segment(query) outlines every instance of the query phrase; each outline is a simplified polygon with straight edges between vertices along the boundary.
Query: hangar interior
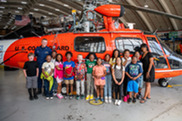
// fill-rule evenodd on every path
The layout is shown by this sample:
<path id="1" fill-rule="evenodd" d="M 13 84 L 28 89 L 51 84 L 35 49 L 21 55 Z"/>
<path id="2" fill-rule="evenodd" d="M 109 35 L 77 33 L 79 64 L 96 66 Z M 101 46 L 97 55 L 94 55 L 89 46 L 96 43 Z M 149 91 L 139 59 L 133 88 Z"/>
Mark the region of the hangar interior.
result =
<path id="1" fill-rule="evenodd" d="M 175 53 L 172 59 L 177 55 L 179 57 L 176 62 L 171 65 L 171 69 L 179 70 L 182 66 L 181 60 L 180 60 L 182 53 L 182 0 L 0 0 L 0 44 L 11 39 L 18 39 L 30 37 L 39 37 L 44 35 L 48 35 L 71 32 L 69 31 L 74 31 L 72 28 L 73 25 L 79 25 L 80 20 L 85 17 L 87 17 L 87 13 L 84 12 L 86 8 L 94 9 L 93 6 L 100 6 L 106 4 L 118 4 L 124 6 L 125 11 L 123 16 L 114 18 L 115 21 L 124 24 L 125 28 L 130 28 L 129 24 L 133 25 L 135 29 L 139 29 L 145 33 L 157 35 L 161 41 L 161 45 L 169 55 L 174 52 Z M 169 86 L 165 88 L 159 86 L 157 82 L 152 83 L 152 93 L 151 91 L 152 98 L 144 104 L 140 104 L 139 100 L 136 104 L 129 104 L 122 102 L 120 106 L 115 106 L 112 104 L 92 105 L 84 100 L 66 100 L 62 99 L 61 101 L 56 97 L 52 100 L 46 101 L 43 95 L 39 95 L 39 99 L 35 101 L 28 101 L 28 93 L 25 87 L 25 78 L 21 69 L 11 69 L 11 71 L 6 71 L 4 66 L 0 64 L 0 121 L 30 121 L 35 120 L 44 121 L 48 121 L 52 120 L 57 121 L 92 121 L 90 120 L 99 121 L 112 121 L 114 120 L 119 121 L 123 120 L 130 121 L 180 121 L 182 118 L 181 111 L 182 113 L 182 98 L 181 94 L 182 90 L 182 85 L 181 76 L 175 77 L 169 79 Z M 92 47 L 96 47 L 95 51 L 104 52 L 106 48 L 102 37 L 93 38 L 84 38 L 80 37 L 75 39 L 75 50 L 79 50 L 81 52 L 85 52 L 94 51 Z M 160 55 L 160 63 L 156 61 L 154 63 L 157 69 L 163 69 L 168 68 L 166 59 L 164 59 L 163 52 L 157 49 L 161 46 L 153 42 L 152 51 Z M 129 46 L 125 46 L 130 40 L 130 38 L 124 39 L 118 38 L 116 42 L 116 47 L 123 51 L 126 49 L 131 47 Z M 100 30 L 104 27 L 102 14 L 97 13 L 96 18 L 98 22 L 97 25 Z M 142 44 L 141 40 L 137 39 L 133 39 L 131 43 L 136 46 Z M 2 51 L 0 45 L 0 56 Z M 94 45 L 90 42 L 95 41 Z M 145 91 L 143 88 L 142 93 Z"/>

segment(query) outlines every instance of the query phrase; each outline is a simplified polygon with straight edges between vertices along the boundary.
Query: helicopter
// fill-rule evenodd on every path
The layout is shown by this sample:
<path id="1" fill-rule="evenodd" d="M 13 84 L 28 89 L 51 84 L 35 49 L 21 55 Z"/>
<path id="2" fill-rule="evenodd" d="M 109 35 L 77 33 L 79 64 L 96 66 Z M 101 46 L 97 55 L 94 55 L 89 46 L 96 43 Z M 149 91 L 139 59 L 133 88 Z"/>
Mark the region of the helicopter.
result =
<path id="1" fill-rule="evenodd" d="M 27 56 L 29 52 L 34 52 L 35 48 L 41 45 L 41 40 L 44 38 L 48 40 L 48 46 L 64 56 L 67 51 L 71 51 L 73 54 L 72 60 L 76 62 L 77 55 L 82 54 L 84 58 L 91 52 L 95 53 L 97 57 L 104 58 L 105 54 L 110 54 L 111 56 L 114 49 L 118 49 L 122 53 L 125 49 L 129 49 L 132 55 L 137 48 L 139 48 L 142 43 L 146 43 L 150 52 L 154 55 L 155 75 L 155 79 L 159 79 L 158 80 L 159 85 L 163 87 L 167 87 L 169 82 L 172 78 L 177 76 L 182 75 L 182 57 L 174 52 L 154 34 L 147 34 L 140 30 L 134 29 L 132 23 L 129 26 L 129 28 L 125 28 L 124 24 L 117 21 L 113 20 L 113 18 L 122 17 L 124 14 L 124 7 L 131 7 L 137 10 L 146 11 L 143 9 L 135 6 L 121 5 L 109 3 L 103 3 L 99 6 L 95 4 L 98 4 L 97 0 L 89 2 L 87 1 L 83 7 L 84 7 L 80 21 L 76 22 L 75 15 L 76 17 L 76 13 L 74 10 L 72 11 L 73 19 L 73 25 L 69 32 L 63 33 L 52 34 L 39 37 L 31 37 L 18 39 L 4 40 L 0 41 L 0 63 L 7 66 L 18 68 L 23 68 L 24 63 L 28 60 Z M 145 10 L 152 13 L 161 14 L 178 19 L 182 19 L 178 16 L 174 16 L 164 13 L 158 12 L 154 10 Z M 103 17 L 102 21 L 105 26 L 100 26 L 98 20 L 97 14 L 104 16 Z"/>

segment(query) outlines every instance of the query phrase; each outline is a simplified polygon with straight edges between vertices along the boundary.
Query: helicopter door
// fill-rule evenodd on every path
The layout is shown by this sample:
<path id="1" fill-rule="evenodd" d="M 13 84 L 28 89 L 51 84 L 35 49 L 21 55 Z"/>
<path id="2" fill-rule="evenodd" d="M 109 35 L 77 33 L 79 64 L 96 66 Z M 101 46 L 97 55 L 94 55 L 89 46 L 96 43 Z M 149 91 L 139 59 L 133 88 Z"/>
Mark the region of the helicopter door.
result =
<path id="1" fill-rule="evenodd" d="M 154 58 L 154 62 L 156 70 L 157 69 L 168 69 L 169 67 L 168 61 L 166 55 L 164 53 L 163 49 L 161 45 L 157 39 L 155 35 L 145 35 L 145 36 L 148 41 L 149 49 L 151 52 Z"/>

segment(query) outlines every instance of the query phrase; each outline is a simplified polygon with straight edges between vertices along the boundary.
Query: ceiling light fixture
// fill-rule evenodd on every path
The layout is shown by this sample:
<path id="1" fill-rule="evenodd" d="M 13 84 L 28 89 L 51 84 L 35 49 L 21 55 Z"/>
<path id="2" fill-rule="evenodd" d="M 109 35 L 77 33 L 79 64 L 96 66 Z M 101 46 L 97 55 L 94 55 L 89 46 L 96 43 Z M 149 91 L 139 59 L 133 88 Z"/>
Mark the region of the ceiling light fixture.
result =
<path id="1" fill-rule="evenodd" d="M 20 10 L 22 10 L 22 8 L 20 7 L 17 8 Z"/>
<path id="2" fill-rule="evenodd" d="M 21 4 L 27 4 L 27 2 L 23 1 L 21 1 Z"/>
<path id="3" fill-rule="evenodd" d="M 43 4 L 39 4 L 39 6 L 46 6 Z"/>
<path id="4" fill-rule="evenodd" d="M 39 11 L 39 9 L 35 8 L 34 9 L 35 11 Z"/>
<path id="5" fill-rule="evenodd" d="M 145 0 L 144 7 L 146 8 L 150 7 L 147 5 L 147 0 Z"/>
<path id="6" fill-rule="evenodd" d="M 48 14 L 51 15 L 53 14 L 49 12 Z"/>
<path id="7" fill-rule="evenodd" d="M 35 14 L 33 12 L 29 12 L 29 14 Z"/>
<path id="8" fill-rule="evenodd" d="M 146 4 L 143 6 L 146 8 L 150 7 Z"/>
<path id="9" fill-rule="evenodd" d="M 19 13 L 19 11 L 15 11 L 15 13 Z"/>
<path id="10" fill-rule="evenodd" d="M 70 5 L 64 4 L 63 5 L 63 6 L 68 7 Z"/>
<path id="11" fill-rule="evenodd" d="M 55 11 L 61 11 L 59 9 L 55 9 Z"/>

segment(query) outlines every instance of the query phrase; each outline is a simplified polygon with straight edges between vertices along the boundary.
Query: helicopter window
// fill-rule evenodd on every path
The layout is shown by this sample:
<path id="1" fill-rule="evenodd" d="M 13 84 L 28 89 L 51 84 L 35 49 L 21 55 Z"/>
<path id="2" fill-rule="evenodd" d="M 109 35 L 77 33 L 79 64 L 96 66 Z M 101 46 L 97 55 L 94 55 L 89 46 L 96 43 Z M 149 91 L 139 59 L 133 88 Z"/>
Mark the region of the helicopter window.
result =
<path id="1" fill-rule="evenodd" d="M 90 52 L 101 53 L 105 52 L 106 48 L 105 46 L 105 42 L 103 37 L 77 37 L 75 40 L 75 45 L 74 47 L 76 51 L 83 52 Z"/>
<path id="2" fill-rule="evenodd" d="M 155 69 L 156 68 L 168 68 L 167 61 L 166 63 L 166 58 L 163 56 L 164 54 L 161 47 L 157 41 L 154 37 L 147 37 L 151 52 L 153 54 L 154 58 Z"/>
<path id="3" fill-rule="evenodd" d="M 164 51 L 168 57 L 167 56 L 171 69 L 182 69 L 182 56 L 179 55 L 175 53 L 164 43 L 160 41 L 160 42 L 163 47 Z"/>
<path id="4" fill-rule="evenodd" d="M 129 49 L 131 51 L 129 52 L 134 52 L 136 48 L 140 48 L 140 45 L 144 42 L 139 38 L 127 38 L 117 37 L 115 43 L 116 41 L 116 48 L 120 50 L 120 52 L 124 52 L 125 49 Z"/>

